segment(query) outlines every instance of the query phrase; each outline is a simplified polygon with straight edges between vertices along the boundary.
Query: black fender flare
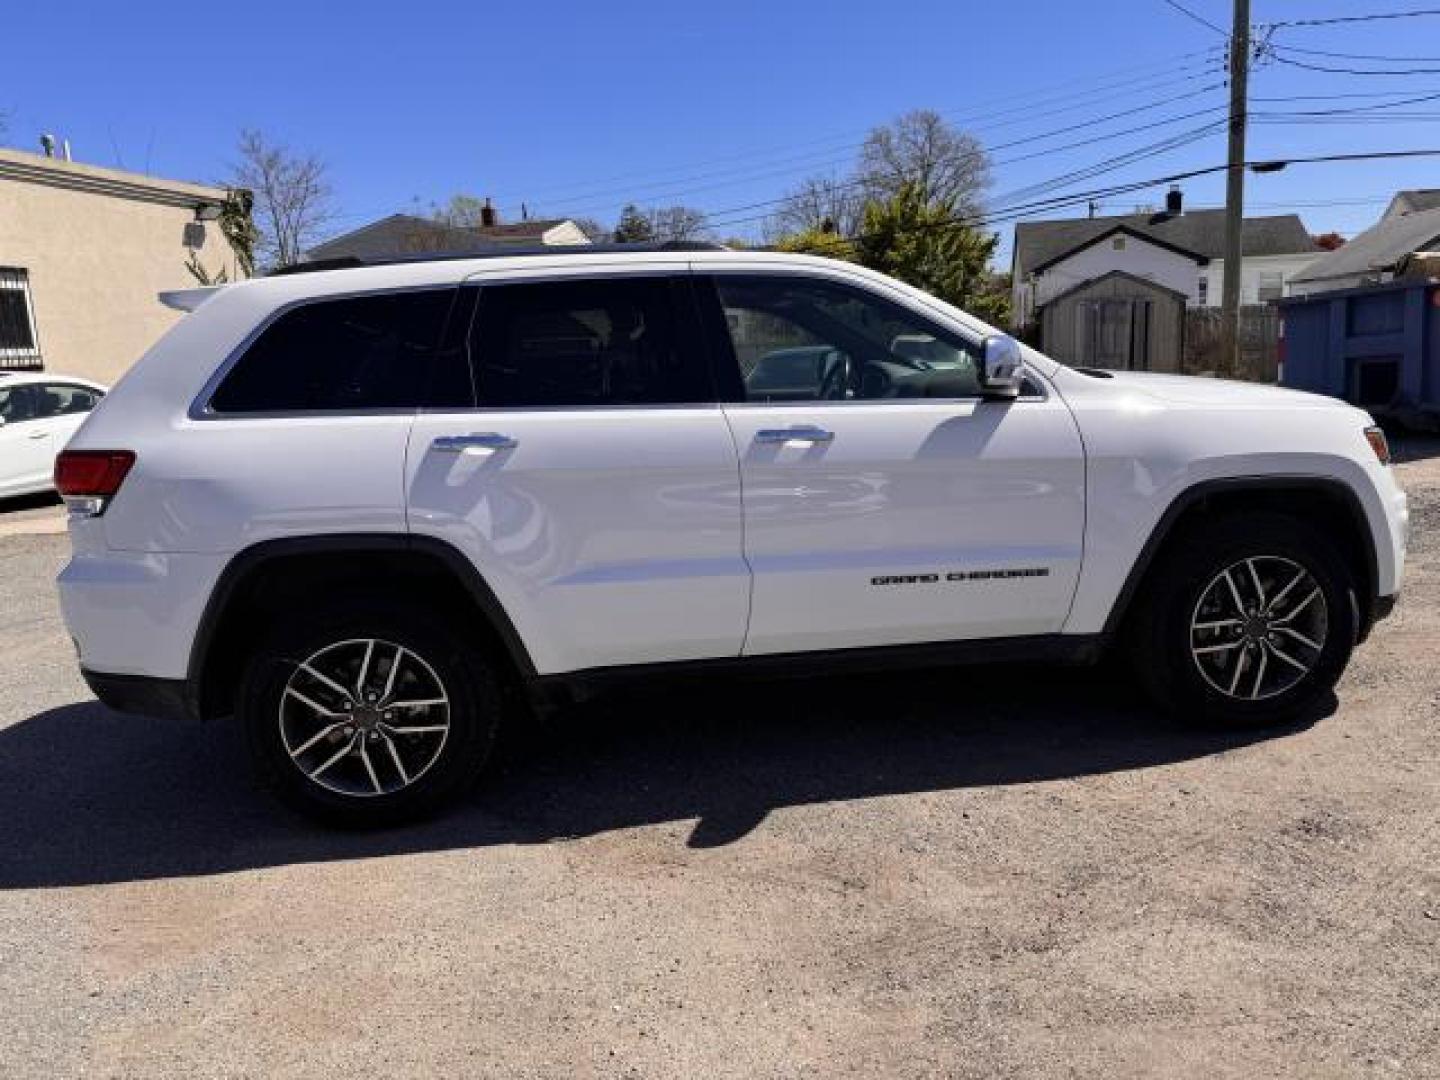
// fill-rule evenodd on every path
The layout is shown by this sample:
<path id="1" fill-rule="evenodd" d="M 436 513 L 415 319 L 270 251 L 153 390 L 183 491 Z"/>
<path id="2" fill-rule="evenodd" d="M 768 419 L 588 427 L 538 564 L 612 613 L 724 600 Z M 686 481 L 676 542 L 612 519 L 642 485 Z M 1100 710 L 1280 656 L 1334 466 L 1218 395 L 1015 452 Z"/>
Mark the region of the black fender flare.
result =
<path id="1" fill-rule="evenodd" d="M 269 563 L 300 555 L 351 555 L 362 553 L 420 554 L 437 559 L 456 578 L 495 631 L 522 682 L 533 685 L 537 677 L 534 663 L 510 616 L 472 561 L 448 542 L 431 537 L 392 533 L 319 534 L 261 541 L 236 553 L 224 567 L 208 600 L 193 640 L 187 667 L 187 680 L 199 702 L 203 696 L 203 681 L 217 633 L 237 592 Z"/>
<path id="2" fill-rule="evenodd" d="M 1362 540 L 1362 548 L 1366 556 L 1369 588 L 1360 601 L 1365 610 L 1360 613 L 1361 640 L 1368 631 L 1378 600 L 1374 592 L 1379 578 L 1378 555 L 1375 538 L 1359 497 L 1350 486 L 1338 478 L 1299 474 L 1272 474 L 1257 476 L 1228 477 L 1201 481 L 1180 492 L 1166 508 L 1143 545 L 1111 607 L 1102 632 L 1107 639 L 1118 632 L 1143 581 L 1183 515 L 1197 504 L 1209 498 L 1251 492 L 1318 492 L 1338 499 L 1347 509 Z"/>

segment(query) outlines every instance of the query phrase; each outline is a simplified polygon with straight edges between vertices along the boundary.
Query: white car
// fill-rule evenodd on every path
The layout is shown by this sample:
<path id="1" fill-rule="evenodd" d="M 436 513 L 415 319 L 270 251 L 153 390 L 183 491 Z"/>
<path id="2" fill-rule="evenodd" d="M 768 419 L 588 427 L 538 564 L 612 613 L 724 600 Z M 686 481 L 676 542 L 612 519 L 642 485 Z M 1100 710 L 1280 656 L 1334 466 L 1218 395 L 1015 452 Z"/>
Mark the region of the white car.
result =
<path id="1" fill-rule="evenodd" d="M 561 703 L 619 680 L 1027 660 L 1080 664 L 1116 650 L 1129 659 L 1163 711 L 1239 727 L 1281 722 L 1324 703 L 1356 644 L 1395 603 L 1405 557 L 1408 513 L 1382 435 L 1365 413 L 1328 398 L 1243 383 L 1065 368 L 925 293 L 853 265 L 793 254 L 662 249 L 430 259 L 269 277 L 171 299 L 193 310 L 141 359 L 83 426 L 56 467 L 74 550 L 58 584 L 87 681 L 105 703 L 139 713 L 238 718 L 263 776 L 291 803 L 330 819 L 373 824 L 416 815 L 452 796 L 481 768 L 509 702 Z M 782 397 L 741 377 L 764 357 L 800 357 L 814 373 Z"/>
<path id="2" fill-rule="evenodd" d="M 108 390 L 105 386 L 84 379 L 47 373 L 24 374 L 0 372 L 0 498 L 43 492 L 53 489 L 54 460 Z"/>

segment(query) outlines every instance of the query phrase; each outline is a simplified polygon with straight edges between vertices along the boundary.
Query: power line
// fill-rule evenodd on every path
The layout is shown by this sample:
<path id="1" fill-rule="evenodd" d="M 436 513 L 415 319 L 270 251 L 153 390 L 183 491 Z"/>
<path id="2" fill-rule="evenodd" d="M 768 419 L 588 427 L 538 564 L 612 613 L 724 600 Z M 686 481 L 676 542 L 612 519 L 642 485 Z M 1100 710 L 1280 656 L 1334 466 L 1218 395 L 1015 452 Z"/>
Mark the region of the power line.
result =
<path id="1" fill-rule="evenodd" d="M 999 197 L 998 201 L 1031 199 L 1071 184 L 1092 178 L 1183 146 L 1217 130 L 1218 124 L 1211 123 L 1130 151 L 1057 177 L 1013 191 Z M 709 227 L 731 227 L 768 220 L 772 212 L 738 218 L 727 216 L 736 213 L 770 207 L 784 201 L 784 198 L 767 200 L 715 212 L 708 216 Z M 1042 206 L 1044 202 L 1025 205 L 1027 209 Z"/>
<path id="2" fill-rule="evenodd" d="M 787 162 L 783 167 L 757 170 L 749 167 L 700 174 L 647 184 L 595 189 L 578 189 L 571 199 L 547 200 L 547 212 L 584 213 L 600 209 L 595 201 L 609 195 L 648 193 L 644 201 L 657 202 L 687 197 L 697 192 L 790 175 L 802 168 L 813 171 L 851 162 L 853 152 L 864 145 L 862 141 L 839 148 L 852 152 L 841 158 L 832 157 L 834 150 L 778 159 L 777 164 Z M 1223 85 L 1215 83 L 1097 119 L 1074 122 L 1055 131 L 992 147 L 997 149 L 1072 131 L 1083 127 L 1199 96 Z M 1203 69 L 1179 79 L 1170 79 L 1152 86 L 1078 102 L 1073 93 L 1057 99 L 1074 103 L 1046 112 L 1052 116 L 1087 108 L 1118 97 L 1129 97 L 1142 90 L 1148 92 L 1196 82 L 1209 73 Z M 975 119 L 998 119 L 1018 112 L 1026 114 L 1022 119 L 979 125 L 976 131 L 998 130 L 1032 122 L 1039 105 L 1033 103 Z M 687 187 L 670 186 L 709 180 L 713 177 L 731 177 L 726 181 Z"/>
<path id="3" fill-rule="evenodd" d="M 1045 202 L 1044 209 L 1058 209 L 1068 205 L 1081 205 L 1100 198 L 1128 193 L 1228 171 L 1232 166 L 1226 163 L 1069 195 Z M 1424 157 L 1440 157 L 1440 149 L 1405 150 L 1319 155 L 1282 159 L 1247 161 L 1241 167 L 1264 172 L 1276 171 L 1290 165 L 1351 162 L 1366 160 L 1391 160 Z M 1022 217 L 1041 203 L 1030 206 L 1008 208 L 1001 214 L 966 218 L 959 217 L 896 230 L 907 233 L 959 227 L 981 228 L 1014 217 L 1018 211 Z M 869 235 L 860 233 L 845 237 L 835 237 L 827 243 L 857 244 Z"/>
<path id="4" fill-rule="evenodd" d="M 976 158 L 987 157 L 991 152 L 1042 141 L 1162 107 L 1201 96 L 1221 87 L 1219 82 L 1194 90 L 1132 108 L 1077 121 L 1039 133 L 996 144 L 977 152 Z M 787 175 L 791 169 L 763 173 L 747 172 L 743 178 L 672 190 L 650 196 L 652 201 L 663 201 L 691 196 L 698 192 L 733 186 L 758 180 Z M 546 212 L 583 213 L 596 205 L 592 203 L 551 206 Z M 854 190 L 864 185 L 861 179 L 838 180 L 833 186 L 836 191 Z M 749 204 L 743 209 L 750 209 L 760 205 L 780 205 L 790 198 L 787 194 L 756 204 Z M 1154 126 L 1175 122 L 1202 113 L 1195 113 L 1156 121 Z M 994 160 L 991 164 L 1000 165 L 1015 160 L 1029 160 L 1027 156 L 1022 158 Z"/>
<path id="5" fill-rule="evenodd" d="M 1396 90 L 1386 90 L 1327 94 L 1296 95 L 1280 96 L 1251 96 L 1250 102 L 1268 102 L 1315 101 L 1343 100 L 1369 98 L 1389 97 L 1406 91 Z"/>
<path id="6" fill-rule="evenodd" d="M 1363 69 L 1322 65 L 1294 59 L 1281 54 L 1287 51 L 1284 47 L 1272 46 L 1266 51 L 1270 58 L 1278 62 L 1301 69 L 1323 73 L 1365 76 L 1405 76 L 1431 74 L 1440 74 L 1440 68 L 1372 69 Z"/>
<path id="7" fill-rule="evenodd" d="M 1440 63 L 1440 57 L 1431 56 L 1425 57 L 1408 56 L 1400 57 L 1377 54 L 1339 52 L 1286 45 L 1284 48 L 1286 52 L 1340 59 L 1375 61 L 1391 63 Z"/>
<path id="8" fill-rule="evenodd" d="M 1228 40 L 1230 35 L 1224 29 L 1175 0 L 1162 0 L 1168 6 L 1192 20 L 1219 34 Z"/>
<path id="9" fill-rule="evenodd" d="M 1271 29 L 1298 27 L 1308 27 L 1402 19 L 1431 16 L 1440 16 L 1440 9 L 1432 8 L 1396 12 L 1368 14 L 1364 15 L 1277 21 L 1267 25 Z"/>
<path id="10" fill-rule="evenodd" d="M 1374 114 L 1391 108 L 1440 100 L 1440 92 L 1409 97 L 1394 101 L 1353 107 L 1315 110 L 1301 110 L 1279 113 L 1256 113 L 1251 115 L 1295 117 L 1331 117 L 1363 113 Z"/>
<path id="11" fill-rule="evenodd" d="M 1038 103 L 1009 108 L 998 113 L 983 111 L 995 105 L 1013 106 L 1030 98 L 1053 99 L 1058 92 L 1061 100 L 1071 100 L 1161 78 L 1169 81 L 1162 85 L 1177 85 L 1172 77 L 1179 72 L 1198 68 L 1188 81 L 1203 77 L 1208 65 L 1185 65 L 1184 62 L 1202 58 L 1213 59 L 1217 51 L 1215 46 L 1141 64 L 1124 66 L 1096 76 L 1086 82 L 1102 84 L 1077 93 L 1074 82 L 1052 84 L 1019 94 L 990 99 L 970 108 L 969 114 L 962 110 L 946 110 L 952 114 L 959 111 L 967 122 L 1037 108 Z M 774 153 L 748 150 L 701 160 L 678 168 L 695 169 L 708 165 L 734 161 L 774 158 Z M 862 129 L 852 129 L 846 132 L 790 144 L 792 150 L 795 146 L 820 145 L 833 147 L 842 140 L 848 146 Z M 498 193 L 496 202 L 509 203 L 524 197 L 533 202 L 536 196 L 549 195 L 554 200 L 557 187 Z M 597 183 L 608 183 L 642 175 L 654 177 L 654 170 L 632 170 L 595 179 Z M 1109 82 L 1117 77 L 1158 67 L 1168 70 Z M 568 200 L 576 189 L 561 187 L 557 189 L 567 193 L 558 197 Z M 579 190 L 583 197 L 596 190 L 588 186 Z"/>

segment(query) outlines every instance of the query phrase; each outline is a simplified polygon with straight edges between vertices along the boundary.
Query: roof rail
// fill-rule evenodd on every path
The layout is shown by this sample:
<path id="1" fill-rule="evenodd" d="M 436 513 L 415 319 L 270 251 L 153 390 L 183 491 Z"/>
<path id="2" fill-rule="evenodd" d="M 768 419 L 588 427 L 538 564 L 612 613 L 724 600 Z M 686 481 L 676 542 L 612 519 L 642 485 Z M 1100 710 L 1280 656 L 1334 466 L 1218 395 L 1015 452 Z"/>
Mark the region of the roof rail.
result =
<path id="1" fill-rule="evenodd" d="M 342 269 L 420 263 L 496 258 L 635 253 L 722 251 L 729 250 L 725 245 L 709 241 L 672 240 L 660 242 L 557 245 L 488 245 L 469 250 L 458 250 L 433 253 L 402 255 L 365 259 L 355 256 L 344 256 L 294 264 L 270 271 L 264 276 L 277 276 Z"/>

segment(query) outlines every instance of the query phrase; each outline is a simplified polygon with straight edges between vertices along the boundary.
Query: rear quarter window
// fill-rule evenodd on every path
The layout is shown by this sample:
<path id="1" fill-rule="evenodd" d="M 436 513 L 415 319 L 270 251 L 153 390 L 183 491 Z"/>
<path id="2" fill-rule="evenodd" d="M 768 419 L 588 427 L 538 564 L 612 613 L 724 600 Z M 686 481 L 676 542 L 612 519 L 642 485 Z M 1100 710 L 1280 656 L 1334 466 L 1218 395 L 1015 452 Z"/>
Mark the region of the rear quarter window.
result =
<path id="1" fill-rule="evenodd" d="M 212 413 L 228 414 L 413 408 L 425 404 L 432 373 L 431 363 L 457 290 L 451 287 L 308 302 L 284 312 L 259 334 L 221 382 L 208 403 Z"/>

